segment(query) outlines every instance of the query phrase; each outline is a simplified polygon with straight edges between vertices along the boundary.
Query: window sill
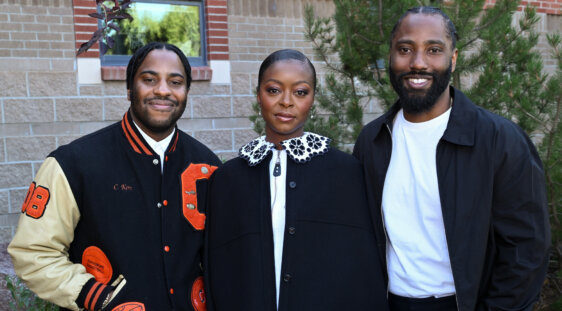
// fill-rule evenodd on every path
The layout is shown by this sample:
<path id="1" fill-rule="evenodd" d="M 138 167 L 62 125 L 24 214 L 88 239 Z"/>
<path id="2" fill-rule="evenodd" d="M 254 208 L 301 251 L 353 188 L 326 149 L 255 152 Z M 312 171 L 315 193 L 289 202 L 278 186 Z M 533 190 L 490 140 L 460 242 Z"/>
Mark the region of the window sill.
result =
<path id="1" fill-rule="evenodd" d="M 101 66 L 101 79 L 104 81 L 126 81 L 126 66 Z M 202 66 L 200 67 L 192 67 L 191 69 L 192 81 L 210 81 L 212 77 L 212 69 L 207 66 Z"/>

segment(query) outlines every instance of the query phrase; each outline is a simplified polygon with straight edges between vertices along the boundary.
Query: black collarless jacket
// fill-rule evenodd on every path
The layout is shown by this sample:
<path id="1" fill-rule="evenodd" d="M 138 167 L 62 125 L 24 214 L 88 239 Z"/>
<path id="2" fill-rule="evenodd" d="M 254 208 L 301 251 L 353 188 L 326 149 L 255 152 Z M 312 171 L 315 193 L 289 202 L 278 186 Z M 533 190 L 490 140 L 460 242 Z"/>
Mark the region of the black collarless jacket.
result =
<path id="1" fill-rule="evenodd" d="M 285 311 L 387 310 L 386 294 L 380 261 L 377 254 L 370 213 L 367 206 L 361 167 L 357 160 L 345 153 L 333 149 L 323 155 L 314 157 L 308 162 L 300 164 L 288 158 L 286 184 L 286 217 L 280 287 L 279 310 Z M 209 310 L 222 311 L 276 311 L 276 294 L 271 213 L 269 171 L 270 154 L 261 163 L 251 167 L 241 157 L 230 160 L 214 173 L 209 187 L 205 269 Z"/>
<path id="2" fill-rule="evenodd" d="M 541 287 L 546 274 L 550 234 L 543 167 L 534 145 L 523 131 L 514 123 L 473 104 L 462 92 L 451 87 L 451 93 L 454 98 L 451 114 L 445 131 L 437 146 L 436 158 L 438 183 L 446 236 L 456 291 L 458 309 L 462 311 L 481 310 L 531 310 L 534 303 L 538 300 Z M 387 113 L 365 126 L 356 142 L 353 154 L 363 163 L 369 200 L 381 258 L 385 259 L 387 241 L 382 217 L 381 204 L 384 182 L 391 156 L 392 146 L 391 131 L 394 118 L 401 107 L 398 101 Z"/>

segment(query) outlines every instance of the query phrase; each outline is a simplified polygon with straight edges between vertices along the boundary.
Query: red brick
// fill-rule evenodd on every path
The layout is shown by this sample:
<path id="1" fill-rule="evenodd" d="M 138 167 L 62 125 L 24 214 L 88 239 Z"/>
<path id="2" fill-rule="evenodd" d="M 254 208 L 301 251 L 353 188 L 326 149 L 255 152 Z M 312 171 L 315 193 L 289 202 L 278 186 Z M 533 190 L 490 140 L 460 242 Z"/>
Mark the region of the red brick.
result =
<path id="1" fill-rule="evenodd" d="M 88 16 L 89 12 L 90 13 L 96 12 L 95 6 L 93 9 L 77 8 L 74 9 L 74 16 Z"/>
<path id="2" fill-rule="evenodd" d="M 210 21 L 214 21 L 227 22 L 228 20 L 227 16 L 225 15 L 209 15 L 208 17 L 207 15 L 207 20 Z"/>
<path id="3" fill-rule="evenodd" d="M 210 45 L 209 44 L 208 49 L 210 53 L 219 52 L 228 52 L 229 50 L 227 45 Z"/>
<path id="4" fill-rule="evenodd" d="M 228 28 L 228 24 L 226 23 L 217 23 L 209 22 L 207 25 L 207 27 L 208 29 L 219 30 L 227 29 Z"/>
<path id="5" fill-rule="evenodd" d="M 209 44 L 228 44 L 228 38 L 221 38 L 211 37 L 213 38 L 209 38 L 208 41 Z"/>
<path id="6" fill-rule="evenodd" d="M 74 19 L 74 23 L 83 24 L 97 24 L 98 19 L 91 17 L 75 16 Z"/>
<path id="7" fill-rule="evenodd" d="M 229 55 L 227 54 L 209 54 L 208 57 L 209 60 L 229 60 Z"/>
<path id="8" fill-rule="evenodd" d="M 75 37 L 76 40 L 79 41 L 89 41 L 92 35 L 92 33 L 77 33 Z"/>
<path id="9" fill-rule="evenodd" d="M 209 0 L 205 2 L 206 6 L 227 6 L 227 0 Z"/>
<path id="10" fill-rule="evenodd" d="M 94 0 L 73 0 L 73 7 L 87 7 L 96 8 L 96 1 Z"/>
<path id="11" fill-rule="evenodd" d="M 218 8 L 210 7 L 211 8 L 207 8 L 206 11 L 207 15 L 212 14 L 226 15 L 227 13 L 227 9 L 226 7 L 222 8 Z"/>
<path id="12" fill-rule="evenodd" d="M 208 30 L 207 33 L 209 37 L 228 37 L 228 31 L 224 30 Z"/>
<path id="13" fill-rule="evenodd" d="M 93 25 L 75 25 L 75 31 L 78 32 L 95 32 L 98 28 L 97 26 Z"/>

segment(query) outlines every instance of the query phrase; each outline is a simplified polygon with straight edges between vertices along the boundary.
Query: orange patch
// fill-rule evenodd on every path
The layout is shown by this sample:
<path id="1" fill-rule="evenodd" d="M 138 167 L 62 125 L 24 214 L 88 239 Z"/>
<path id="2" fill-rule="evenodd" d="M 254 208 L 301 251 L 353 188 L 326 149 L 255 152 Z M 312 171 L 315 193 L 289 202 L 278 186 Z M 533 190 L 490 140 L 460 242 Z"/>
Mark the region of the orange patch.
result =
<path id="1" fill-rule="evenodd" d="M 49 189 L 42 186 L 36 186 L 36 182 L 32 182 L 29 188 L 24 202 L 22 206 L 22 213 L 24 213 L 28 216 L 36 219 L 40 218 L 43 214 L 49 201 L 50 195 Z"/>
<path id="2" fill-rule="evenodd" d="M 197 202 L 196 181 L 202 179 L 208 179 L 218 167 L 205 164 L 190 164 L 188 168 L 181 174 L 182 190 L 182 207 L 183 215 L 196 230 L 203 230 L 205 226 L 205 221 L 206 217 L 204 213 L 200 213 L 198 210 Z"/>
<path id="3" fill-rule="evenodd" d="M 199 276 L 201 277 L 196 278 L 192 286 L 191 295 L 191 297 L 192 305 L 195 311 L 205 311 L 207 310 L 206 305 L 206 300 L 204 288 L 203 277 Z"/>
<path id="4" fill-rule="evenodd" d="M 87 272 L 91 274 L 95 277 L 96 281 L 100 282 L 104 284 L 108 284 L 111 279 L 113 272 L 111 264 L 107 257 L 101 249 L 95 246 L 90 246 L 84 250 L 82 257 L 82 264 L 86 269 Z"/>
<path id="5" fill-rule="evenodd" d="M 112 309 L 112 311 L 145 311 L 145 307 L 143 303 L 137 302 L 128 302 L 121 304 Z"/>

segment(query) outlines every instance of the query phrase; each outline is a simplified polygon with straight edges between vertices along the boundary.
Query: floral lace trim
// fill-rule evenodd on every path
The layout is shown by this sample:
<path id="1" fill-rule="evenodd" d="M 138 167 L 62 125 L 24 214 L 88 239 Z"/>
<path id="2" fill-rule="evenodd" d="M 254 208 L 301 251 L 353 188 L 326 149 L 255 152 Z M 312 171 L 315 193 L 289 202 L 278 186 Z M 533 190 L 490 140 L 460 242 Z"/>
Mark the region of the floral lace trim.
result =
<path id="1" fill-rule="evenodd" d="M 320 135 L 308 132 L 305 132 L 302 136 L 283 141 L 280 143 L 287 151 L 288 156 L 296 162 L 303 163 L 311 160 L 313 157 L 324 154 L 329 150 L 329 144 L 331 139 Z M 241 147 L 239 151 L 239 157 L 246 159 L 250 166 L 254 166 L 260 163 L 271 151 L 275 147 L 274 144 L 265 140 L 265 136 L 262 136 Z"/>

